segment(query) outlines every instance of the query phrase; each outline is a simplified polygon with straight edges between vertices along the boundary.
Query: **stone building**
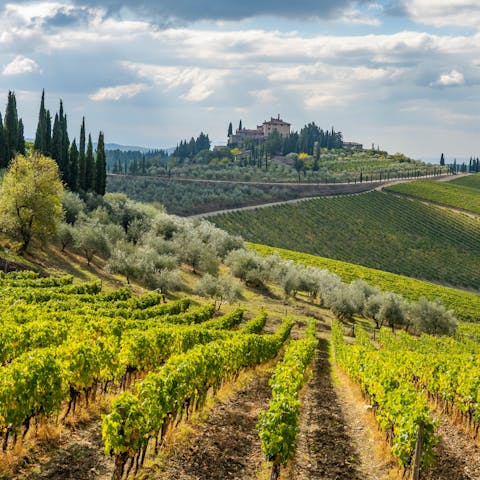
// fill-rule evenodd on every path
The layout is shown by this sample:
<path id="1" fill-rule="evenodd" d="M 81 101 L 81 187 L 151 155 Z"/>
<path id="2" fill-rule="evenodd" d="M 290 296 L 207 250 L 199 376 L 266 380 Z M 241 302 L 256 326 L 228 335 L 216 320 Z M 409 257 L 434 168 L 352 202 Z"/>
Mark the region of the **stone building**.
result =
<path id="1" fill-rule="evenodd" d="M 271 117 L 271 121 L 265 121 L 262 125 L 257 127 L 257 129 L 262 129 L 264 137 L 268 136 L 276 130 L 283 137 L 287 137 L 290 133 L 290 124 L 282 120 L 279 114 L 277 118 Z"/>
<path id="2" fill-rule="evenodd" d="M 277 118 L 271 117 L 270 121 L 265 121 L 255 129 L 248 129 L 244 128 L 236 130 L 235 134 L 229 136 L 228 143 L 231 144 L 242 144 L 248 139 L 260 142 L 262 141 L 276 130 L 283 137 L 290 135 L 290 124 L 282 120 L 279 114 Z"/>
<path id="3" fill-rule="evenodd" d="M 349 150 L 363 150 L 363 145 L 359 143 L 355 142 L 343 142 L 343 148 Z"/>

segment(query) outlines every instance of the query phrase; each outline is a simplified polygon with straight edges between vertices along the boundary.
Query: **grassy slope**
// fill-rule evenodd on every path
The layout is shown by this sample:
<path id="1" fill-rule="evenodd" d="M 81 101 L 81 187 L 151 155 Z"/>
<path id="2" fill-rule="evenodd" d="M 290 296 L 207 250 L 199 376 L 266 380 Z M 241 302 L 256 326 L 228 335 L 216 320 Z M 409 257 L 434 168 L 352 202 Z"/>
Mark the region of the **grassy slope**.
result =
<path id="1" fill-rule="evenodd" d="M 102 291 L 111 291 L 125 286 L 125 280 L 122 276 L 110 274 L 104 270 L 105 261 L 96 256 L 90 266 L 83 257 L 68 251 L 62 252 L 58 246 L 51 244 L 41 248 L 35 245 L 27 258 L 10 255 L 10 259 L 38 271 L 54 276 L 70 275 L 74 276 L 74 283 L 80 283 L 98 280 L 102 283 Z M 305 321 L 312 316 L 329 318 L 333 315 L 326 309 L 311 305 L 306 297 L 299 295 L 297 300 L 285 301 L 280 287 L 270 285 L 270 294 L 266 295 L 253 289 L 243 287 L 243 297 L 234 303 L 245 307 L 247 319 L 251 318 L 257 314 L 263 309 L 269 314 L 269 324 L 277 324 L 287 314 L 293 315 L 300 321 Z M 192 273 L 190 268 L 186 267 L 181 270 L 182 284 L 182 289 L 166 296 L 172 299 L 182 298 L 186 296 L 201 304 L 209 303 L 210 299 L 195 295 L 196 284 L 201 277 Z M 139 284 L 131 283 L 130 286 L 135 294 L 144 294 L 147 290 Z M 223 304 L 219 313 L 226 313 L 232 309 L 233 305 Z M 5 256 L 0 253 L 0 258 Z"/>
<path id="2" fill-rule="evenodd" d="M 434 202 L 443 205 L 461 209 L 475 213 L 480 215 L 480 175 L 475 175 L 471 180 L 470 177 L 464 177 L 458 180 L 466 180 L 462 182 L 457 181 L 449 182 L 419 181 L 394 185 L 385 189 L 391 191 L 416 197 Z"/>
<path id="3" fill-rule="evenodd" d="M 346 282 L 350 282 L 356 279 L 363 279 L 369 284 L 377 286 L 383 290 L 398 293 L 412 300 L 417 300 L 423 296 L 431 300 L 438 298 L 449 308 L 453 309 L 458 317 L 470 321 L 480 321 L 480 296 L 475 294 L 407 277 L 336 260 L 257 244 L 250 244 L 251 248 L 264 255 L 269 255 L 277 253 L 283 258 L 295 261 L 300 264 L 313 266 L 319 268 L 326 269 L 338 275 Z"/>
<path id="4" fill-rule="evenodd" d="M 371 192 L 366 194 L 312 200 L 293 205 L 287 205 L 225 214 L 208 218 L 216 225 L 228 231 L 241 234 L 247 241 L 318 255 L 430 281 L 467 288 L 480 289 L 480 221 L 435 207 L 383 192 Z"/>
<path id="5" fill-rule="evenodd" d="M 35 243 L 24 256 L 7 256 L 11 261 L 15 260 L 17 263 L 41 273 L 56 276 L 69 275 L 73 276 L 75 283 L 87 282 L 97 280 L 101 282 L 104 290 L 108 291 L 125 286 L 125 279 L 121 276 L 110 274 L 104 270 L 105 261 L 97 257 L 92 261 L 91 265 L 87 265 L 86 260 L 81 256 L 70 251 L 62 251 L 56 244 L 49 244 L 41 247 Z M 135 292 L 142 292 L 144 289 L 136 285 L 131 285 Z M 0 251 L 0 261 L 5 257 L 5 253 Z"/>
<path id="6" fill-rule="evenodd" d="M 462 186 L 473 188 L 479 190 L 480 190 L 480 174 L 477 174 L 473 175 L 463 176 L 457 179 L 450 181 L 449 183 Z"/>

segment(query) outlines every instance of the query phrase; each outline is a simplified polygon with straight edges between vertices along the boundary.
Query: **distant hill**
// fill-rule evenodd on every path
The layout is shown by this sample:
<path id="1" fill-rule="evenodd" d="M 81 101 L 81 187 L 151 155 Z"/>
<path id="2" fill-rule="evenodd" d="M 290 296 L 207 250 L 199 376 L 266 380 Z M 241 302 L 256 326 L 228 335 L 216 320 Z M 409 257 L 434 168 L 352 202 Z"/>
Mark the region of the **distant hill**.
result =
<path id="1" fill-rule="evenodd" d="M 478 219 L 384 192 L 373 191 L 366 194 L 320 198 L 299 203 L 224 214 L 209 217 L 209 221 L 218 227 L 235 234 L 240 233 L 246 241 L 317 255 L 416 278 L 480 291 L 480 232 Z"/>
<path id="2" fill-rule="evenodd" d="M 105 149 L 108 150 L 132 151 L 138 151 L 142 153 L 146 153 L 153 150 L 158 150 L 162 149 L 166 151 L 170 154 L 175 150 L 175 147 L 166 148 L 156 147 L 150 147 L 150 148 L 139 146 L 131 146 L 123 145 L 115 143 L 105 143 Z M 26 138 L 26 141 L 30 142 L 34 142 L 34 138 Z M 98 148 L 97 147 L 97 143 L 93 142 L 94 149 Z"/>
<path id="3" fill-rule="evenodd" d="M 134 151 L 138 151 L 142 153 L 146 153 L 153 150 L 158 150 L 162 148 L 160 147 L 152 147 L 150 148 L 138 146 L 129 146 L 113 143 L 106 143 L 105 145 L 105 149 L 108 150 Z M 170 153 L 171 153 L 176 149 L 173 147 L 169 148 L 163 148 L 163 150 L 165 150 Z M 96 145 L 93 146 L 96 147 Z"/>

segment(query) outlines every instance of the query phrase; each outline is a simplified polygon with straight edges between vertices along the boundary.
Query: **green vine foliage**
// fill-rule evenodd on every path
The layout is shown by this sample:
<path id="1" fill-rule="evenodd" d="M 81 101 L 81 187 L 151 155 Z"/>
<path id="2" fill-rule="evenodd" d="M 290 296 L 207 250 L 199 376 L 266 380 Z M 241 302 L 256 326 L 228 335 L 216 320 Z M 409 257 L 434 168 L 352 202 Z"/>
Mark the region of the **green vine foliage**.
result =
<path id="1" fill-rule="evenodd" d="M 308 324 L 304 339 L 290 342 L 286 349 L 282 362 L 278 364 L 270 381 L 272 389 L 272 398 L 268 410 L 260 413 L 257 426 L 262 444 L 262 449 L 267 459 L 272 462 L 275 466 L 287 463 L 291 458 L 295 450 L 296 439 L 298 431 L 298 419 L 300 411 L 300 402 L 297 396 L 307 378 L 307 369 L 311 361 L 318 343 L 315 337 L 316 322 L 312 320 Z"/>

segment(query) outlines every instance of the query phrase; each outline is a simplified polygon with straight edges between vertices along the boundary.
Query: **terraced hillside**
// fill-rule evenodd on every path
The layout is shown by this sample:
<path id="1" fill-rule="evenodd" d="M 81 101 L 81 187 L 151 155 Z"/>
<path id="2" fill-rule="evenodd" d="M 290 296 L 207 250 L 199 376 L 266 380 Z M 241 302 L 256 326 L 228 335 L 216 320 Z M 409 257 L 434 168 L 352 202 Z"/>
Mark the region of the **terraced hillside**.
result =
<path id="1" fill-rule="evenodd" d="M 426 181 L 418 181 L 394 185 L 386 188 L 387 191 L 398 193 L 422 199 L 442 205 L 460 209 L 480 215 L 480 175 L 475 175 L 448 182 Z"/>
<path id="2" fill-rule="evenodd" d="M 387 193 L 376 191 L 358 195 L 316 199 L 293 205 L 286 205 L 255 210 L 228 213 L 209 218 L 213 223 L 231 232 L 240 232 L 245 239 L 249 241 L 332 258 L 421 279 L 468 288 L 480 289 L 480 221 L 435 207 Z"/>
<path id="3" fill-rule="evenodd" d="M 384 181 L 339 184 L 339 183 L 320 184 L 310 183 L 266 183 L 218 181 L 200 179 L 196 180 L 183 179 L 179 178 L 169 180 L 161 177 L 148 177 L 108 175 L 108 188 L 109 192 L 121 192 L 127 194 L 130 198 L 143 202 L 157 202 L 163 205 L 169 213 L 185 216 L 210 212 L 220 210 L 277 202 L 281 202 L 306 197 L 323 196 L 363 192 L 382 185 Z"/>

